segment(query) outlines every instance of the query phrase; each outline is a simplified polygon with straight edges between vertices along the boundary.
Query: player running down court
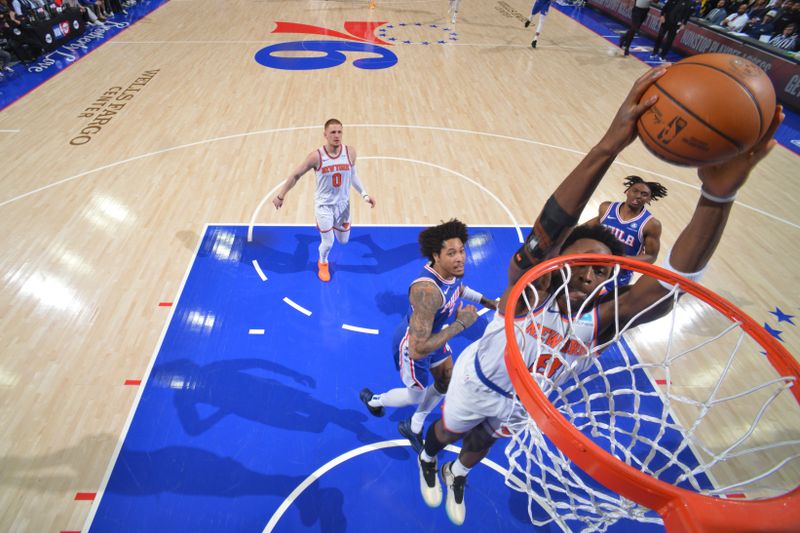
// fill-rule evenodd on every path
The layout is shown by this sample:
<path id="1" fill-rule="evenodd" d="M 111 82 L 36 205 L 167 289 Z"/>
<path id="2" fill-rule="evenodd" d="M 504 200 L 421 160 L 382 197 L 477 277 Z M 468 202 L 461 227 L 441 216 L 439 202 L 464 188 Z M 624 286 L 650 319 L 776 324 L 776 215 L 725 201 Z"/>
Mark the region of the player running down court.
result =
<path id="1" fill-rule="evenodd" d="M 456 460 L 442 466 L 441 473 L 447 490 L 445 511 L 454 524 L 462 524 L 466 514 L 464 490 L 468 473 L 487 453 L 497 438 L 509 435 L 528 415 L 516 399 L 504 359 L 506 341 L 503 316 L 498 312 L 480 339 L 465 349 L 455 364 L 442 418 L 429 428 L 419 460 L 420 488 L 424 500 L 431 508 L 441 504 L 442 494 L 437 468 L 437 455 L 447 444 L 463 438 L 463 446 Z M 559 275 L 546 276 L 534 287 L 528 287 L 528 301 L 543 302 L 530 311 L 521 298 L 516 304 L 517 338 L 526 365 L 534 372 L 545 374 L 557 384 L 592 366 L 589 354 L 600 339 L 613 332 L 615 317 L 623 324 L 668 293 L 672 287 L 649 277 L 642 277 L 614 300 L 585 302 L 599 285 L 610 279 L 611 266 L 573 266 L 566 293 L 549 291 L 562 282 Z M 601 140 L 555 190 L 545 204 L 524 244 L 512 257 L 508 273 L 508 286 L 498 306 L 502 310 L 512 286 L 528 269 L 553 256 L 571 254 L 622 254 L 620 243 L 603 227 L 586 225 L 573 229 L 586 204 L 617 155 L 636 138 L 636 121 L 656 100 L 656 95 L 640 103 L 641 96 L 667 69 L 661 67 L 649 71 L 637 80 Z M 700 279 L 721 238 L 737 192 L 755 166 L 776 144 L 772 137 L 783 117 L 779 106 L 766 134 L 754 148 L 726 162 L 697 169 L 702 187 L 692 218 L 677 239 L 662 266 L 695 281 Z M 654 319 L 674 300 L 668 299 L 655 311 L 638 318 L 638 324 Z M 570 318 L 568 314 L 585 304 L 583 315 Z M 561 342 L 538 342 L 536 335 L 549 339 L 558 338 Z"/>
<path id="2" fill-rule="evenodd" d="M 667 188 L 657 182 L 647 182 L 638 176 L 628 176 L 624 181 L 626 197 L 625 202 L 603 202 L 600 206 L 598 216 L 588 222 L 587 225 L 603 225 L 625 246 L 625 255 L 647 263 L 655 263 L 660 250 L 661 224 L 646 207 L 652 202 L 667 195 Z M 625 286 L 629 284 L 633 275 L 631 271 L 623 269 L 618 276 L 617 286 Z"/>
<path id="3" fill-rule="evenodd" d="M 376 204 L 375 198 L 367 193 L 356 172 L 356 148 L 342 144 L 343 128 L 341 122 L 332 118 L 325 123 L 324 130 L 325 144 L 308 155 L 302 164 L 293 171 L 280 188 L 272 201 L 276 209 L 281 209 L 286 195 L 306 172 L 314 168 L 316 174 L 315 213 L 316 222 L 321 238 L 319 249 L 318 276 L 321 281 L 328 282 L 331 278 L 328 261 L 329 254 L 334 242 L 334 234 L 339 243 L 347 244 L 351 225 L 349 190 L 351 185 L 373 209 Z"/>
<path id="4" fill-rule="evenodd" d="M 466 258 L 465 247 L 468 236 L 467 225 L 455 219 L 421 231 L 418 239 L 421 252 L 429 260 L 409 286 L 409 310 L 395 332 L 393 342 L 393 354 L 404 386 L 376 395 L 368 388 L 361 390 L 360 397 L 372 415 L 383 416 L 385 407 L 401 407 L 409 405 L 419 405 L 411 419 L 401 421 L 398 426 L 399 432 L 409 440 L 418 454 L 421 449 L 423 425 L 426 417 L 438 404 L 448 387 L 453 366 L 452 352 L 447 342 L 472 325 L 477 319 L 476 308 L 471 305 L 464 306 L 459 300 L 480 304 L 490 309 L 496 309 L 497 300 L 490 300 L 462 283 Z"/>
<path id="5" fill-rule="evenodd" d="M 531 13 L 524 24 L 525 29 L 529 27 L 535 14 L 539 14 L 538 22 L 537 23 L 534 38 L 531 43 L 532 48 L 537 48 L 538 39 L 542 30 L 545 19 L 549 11 L 551 0 L 535 0 L 532 5 L 531 9 Z"/>

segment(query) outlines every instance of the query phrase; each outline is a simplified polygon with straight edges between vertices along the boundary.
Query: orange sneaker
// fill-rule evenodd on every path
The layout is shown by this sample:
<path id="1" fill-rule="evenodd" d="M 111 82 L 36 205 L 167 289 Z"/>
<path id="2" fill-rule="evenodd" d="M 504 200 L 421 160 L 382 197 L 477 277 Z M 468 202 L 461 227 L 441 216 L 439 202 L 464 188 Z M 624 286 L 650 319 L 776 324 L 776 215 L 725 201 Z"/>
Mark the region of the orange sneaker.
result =
<path id="1" fill-rule="evenodd" d="M 324 263 L 318 262 L 318 276 L 321 281 L 325 282 L 329 282 L 331 278 L 330 272 L 329 271 L 329 267 L 328 263 Z"/>

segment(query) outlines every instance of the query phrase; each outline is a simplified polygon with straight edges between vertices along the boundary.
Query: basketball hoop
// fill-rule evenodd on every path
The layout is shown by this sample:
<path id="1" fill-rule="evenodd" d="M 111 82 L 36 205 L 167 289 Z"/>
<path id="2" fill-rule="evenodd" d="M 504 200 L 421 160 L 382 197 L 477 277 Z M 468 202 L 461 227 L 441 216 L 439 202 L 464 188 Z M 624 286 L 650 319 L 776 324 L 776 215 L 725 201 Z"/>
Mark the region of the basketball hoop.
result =
<path id="1" fill-rule="evenodd" d="M 507 346 L 505 361 L 517 395 L 530 417 L 522 428 L 517 427 L 505 452 L 509 459 L 508 486 L 528 493 L 530 519 L 538 525 L 554 522 L 563 528 L 602 531 L 621 518 L 664 523 L 668 532 L 705 532 L 800 531 L 800 478 L 790 471 L 790 480 L 781 479 L 800 455 L 800 431 L 791 416 L 800 417 L 800 365 L 776 340 L 743 311 L 702 286 L 665 269 L 625 257 L 585 254 L 560 257 L 544 262 L 527 272 L 513 287 L 505 311 Z M 531 292 L 524 289 L 547 274 L 552 274 L 551 288 L 564 293 L 573 267 L 602 264 L 615 270 L 604 298 L 617 300 L 621 292 L 615 282 L 621 267 L 670 284 L 673 290 L 653 306 L 671 302 L 673 308 L 652 327 L 664 337 L 664 354 L 647 354 L 650 360 L 641 362 L 629 347 L 626 335 L 633 336 L 633 319 L 625 324 L 613 320 L 614 338 L 590 349 L 591 369 L 568 370 L 555 380 L 528 370 L 521 352 L 540 354 L 540 346 L 518 346 L 514 308 L 521 297 L 528 305 L 530 321 L 539 302 L 528 302 Z M 692 317 L 690 334 L 681 334 L 682 314 L 700 304 L 703 315 L 726 325 L 716 333 L 701 330 L 702 340 L 696 340 L 699 319 Z M 679 367 L 712 359 L 719 375 L 709 379 L 707 371 L 688 373 L 687 377 L 708 379 L 708 384 L 681 389 Z M 619 366 L 602 368 L 605 355 L 620 352 Z M 779 432 L 769 429 L 772 419 L 785 420 L 790 428 Z M 737 477 L 717 483 L 720 468 L 730 468 Z M 585 303 L 580 310 L 571 310 L 570 326 L 589 309 Z M 544 520 L 537 517 L 534 502 L 548 515 Z M 746 369 L 752 359 L 764 375 Z M 587 300 L 599 297 L 601 286 Z M 653 375 L 660 373 L 667 379 L 655 380 Z M 731 416 L 742 421 L 731 425 Z M 764 355 L 771 365 L 763 365 Z"/>

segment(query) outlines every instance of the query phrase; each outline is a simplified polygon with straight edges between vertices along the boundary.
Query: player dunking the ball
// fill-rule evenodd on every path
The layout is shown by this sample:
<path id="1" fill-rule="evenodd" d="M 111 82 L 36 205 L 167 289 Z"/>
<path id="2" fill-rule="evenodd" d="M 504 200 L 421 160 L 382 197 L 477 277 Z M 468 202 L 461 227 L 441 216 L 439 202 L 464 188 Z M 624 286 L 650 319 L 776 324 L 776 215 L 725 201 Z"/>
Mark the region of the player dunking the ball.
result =
<path id="1" fill-rule="evenodd" d="M 403 320 L 396 329 L 393 340 L 393 355 L 404 386 L 376 395 L 368 388 L 361 390 L 360 397 L 372 415 L 383 416 L 385 407 L 419 406 L 411 419 L 401 421 L 398 426 L 399 432 L 409 440 L 418 454 L 421 449 L 423 424 L 427 416 L 436 406 L 447 391 L 453 366 L 452 351 L 447 342 L 472 325 L 478 319 L 475 306 L 458 303 L 463 300 L 496 310 L 496 300 L 490 300 L 462 283 L 466 257 L 465 246 L 468 236 L 467 226 L 458 220 L 454 219 L 421 231 L 418 239 L 421 252 L 428 260 L 408 289 L 409 309 Z"/>
<path id="2" fill-rule="evenodd" d="M 343 129 L 342 123 L 333 117 L 324 124 L 325 144 L 308 155 L 300 166 L 295 169 L 281 186 L 272 201 L 276 209 L 280 209 L 284 202 L 286 194 L 292 189 L 303 175 L 311 169 L 315 169 L 316 179 L 315 204 L 315 217 L 321 238 L 319 249 L 318 276 L 321 281 L 328 282 L 331 278 L 328 257 L 334 242 L 334 234 L 339 243 L 346 244 L 349 238 L 351 216 L 350 212 L 349 191 L 351 185 L 373 209 L 376 204 L 375 198 L 367 193 L 356 171 L 356 148 L 342 144 Z"/>
<path id="3" fill-rule="evenodd" d="M 447 444 L 463 438 L 463 446 L 457 459 L 442 466 L 441 473 L 447 490 L 446 510 L 451 522 L 460 525 L 466 518 L 464 490 L 468 473 L 487 453 L 498 437 L 508 436 L 528 415 L 516 399 L 504 358 L 506 343 L 504 319 L 498 311 L 480 339 L 465 349 L 454 366 L 442 419 L 430 426 L 419 458 L 420 488 L 424 500 L 431 508 L 441 504 L 442 492 L 437 470 L 437 455 Z M 555 273 L 528 287 L 527 300 L 541 302 L 536 308 L 530 310 L 522 298 L 515 303 L 517 343 L 530 372 L 544 374 L 557 384 L 591 367 L 592 349 L 614 329 L 613 322 L 625 323 L 666 295 L 670 290 L 654 278 L 641 277 L 615 300 L 586 301 L 600 285 L 609 281 L 613 268 L 601 265 L 574 266 L 565 292 L 551 290 L 562 283 L 561 276 Z M 636 138 L 636 121 L 658 99 L 655 95 L 640 103 L 644 91 L 666 72 L 665 66 L 648 72 L 637 80 L 601 140 L 562 182 L 546 202 L 523 246 L 512 257 L 508 271 L 508 284 L 497 309 L 505 309 L 508 296 L 515 282 L 528 270 L 545 259 L 566 254 L 623 254 L 621 243 L 603 226 L 575 226 L 583 209 L 617 155 Z M 692 218 L 677 239 L 662 266 L 695 281 L 700 279 L 721 238 L 737 192 L 747 179 L 751 171 L 776 143 L 771 139 L 782 119 L 782 111 L 778 108 L 765 135 L 755 147 L 726 162 L 700 168 L 697 173 L 703 185 Z M 669 299 L 655 311 L 636 318 L 639 324 L 657 318 L 674 300 Z M 538 342 L 537 336 L 548 339 L 559 338 L 560 342 Z M 585 303 L 581 316 L 569 317 L 569 312 L 581 309 Z"/>
<path id="4" fill-rule="evenodd" d="M 625 255 L 649 263 L 655 263 L 660 250 L 661 224 L 646 207 L 652 202 L 667 196 L 667 188 L 657 182 L 647 182 L 638 176 L 629 176 L 624 180 L 626 198 L 625 202 L 603 202 L 600 206 L 598 216 L 588 222 L 591 226 L 600 224 L 607 228 L 625 246 Z M 633 275 L 631 271 L 623 269 L 618 276 L 617 286 L 625 286 L 629 284 Z"/>

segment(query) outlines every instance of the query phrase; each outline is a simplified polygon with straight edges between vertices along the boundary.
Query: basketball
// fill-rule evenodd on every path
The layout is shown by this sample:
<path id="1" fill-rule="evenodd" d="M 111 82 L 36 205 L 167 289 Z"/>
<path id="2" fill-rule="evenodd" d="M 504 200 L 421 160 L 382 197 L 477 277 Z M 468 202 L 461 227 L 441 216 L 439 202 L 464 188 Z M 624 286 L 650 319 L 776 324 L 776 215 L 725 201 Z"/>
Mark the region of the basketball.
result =
<path id="1" fill-rule="evenodd" d="M 776 100 L 774 87 L 764 71 L 749 60 L 727 54 L 716 53 L 691 56 L 676 63 L 643 94 L 642 102 L 655 93 L 659 99 L 640 119 L 637 124 L 639 136 L 647 148 L 660 159 L 679 165 L 697 167 L 724 161 L 751 148 L 767 131 L 774 115 Z"/>

